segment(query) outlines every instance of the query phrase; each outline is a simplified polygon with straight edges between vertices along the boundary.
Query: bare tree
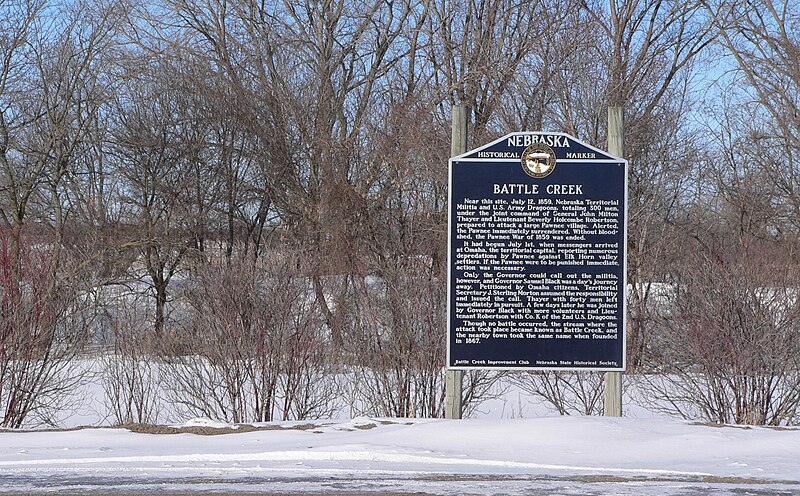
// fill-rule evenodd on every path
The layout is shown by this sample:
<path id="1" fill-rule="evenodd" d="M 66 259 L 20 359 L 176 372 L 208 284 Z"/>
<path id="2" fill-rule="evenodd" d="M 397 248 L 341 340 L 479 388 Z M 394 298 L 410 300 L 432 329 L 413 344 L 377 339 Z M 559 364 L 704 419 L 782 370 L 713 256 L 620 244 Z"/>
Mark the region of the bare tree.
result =
<path id="1" fill-rule="evenodd" d="M 192 184 L 200 140 L 197 136 L 205 131 L 203 124 L 192 121 L 186 101 L 187 96 L 169 84 L 170 68 L 151 64 L 147 73 L 132 74 L 116 98 L 113 153 L 117 157 L 116 173 L 124 179 L 120 198 L 125 214 L 120 220 L 130 226 L 118 242 L 121 248 L 134 250 L 143 263 L 143 273 L 133 273 L 134 279 L 142 279 L 151 291 L 154 302 L 154 334 L 159 337 L 163 335 L 167 317 L 168 288 L 185 259 L 197 245 L 199 222 L 186 196 L 201 188 L 202 184 Z"/>
<path id="2" fill-rule="evenodd" d="M 23 2 L 3 3 L 2 35 L 0 39 L 0 189 L 0 214 L 2 218 L 4 279 L 2 283 L 6 308 L 3 312 L 0 388 L 4 411 L 3 425 L 18 427 L 28 421 L 53 422 L 47 406 L 54 407 L 63 399 L 60 395 L 83 379 L 72 361 L 77 353 L 89 340 L 90 318 L 84 293 L 93 282 L 84 278 L 93 250 L 70 243 L 65 233 L 77 230 L 67 226 L 71 201 L 65 184 L 79 173 L 80 155 L 95 117 L 108 97 L 107 75 L 124 9 L 91 8 L 78 2 L 66 5 L 62 16 L 55 18 L 42 2 Z"/>
<path id="3" fill-rule="evenodd" d="M 702 236 L 690 251 L 672 286 L 673 294 L 657 338 L 655 363 L 661 364 L 660 374 L 647 376 L 652 394 L 668 411 L 690 418 L 699 418 L 714 422 L 777 425 L 795 422 L 800 404 L 798 376 L 797 309 L 796 303 L 797 269 L 779 247 L 744 233 L 735 243 L 727 243 L 725 234 L 713 236 Z"/>
<path id="4" fill-rule="evenodd" d="M 357 384 L 362 412 L 377 415 L 408 417 L 439 417 L 443 415 L 444 401 L 444 376 L 442 367 L 444 359 L 444 335 L 442 331 L 445 321 L 443 288 L 439 280 L 432 278 L 429 267 L 425 267 L 426 262 L 409 259 L 406 264 L 395 267 L 393 271 L 383 270 L 381 279 L 365 278 L 360 284 L 360 294 L 354 296 L 358 308 L 352 313 L 356 321 L 353 335 L 346 340 L 359 364 L 354 371 L 360 376 Z"/>
<path id="5" fill-rule="evenodd" d="M 270 260 L 270 266 L 261 269 L 246 259 L 233 259 L 230 264 L 211 264 L 198 272 L 196 282 L 187 291 L 187 300 L 191 313 L 167 351 L 171 359 L 169 388 L 172 400 L 190 415 L 211 417 L 234 422 L 248 422 L 320 416 L 330 413 L 336 402 L 335 378 L 327 376 L 329 355 L 326 351 L 329 345 L 322 333 L 322 319 L 310 295 L 307 280 L 292 273 L 292 263 L 277 256 Z"/>
<path id="6" fill-rule="evenodd" d="M 61 189 L 66 178 L 77 173 L 78 158 L 92 122 L 109 95 L 107 76 L 124 10 L 89 9 L 80 3 L 68 5 L 64 15 L 58 21 L 44 11 L 40 2 L 15 2 L 10 11 L 8 44 L 4 51 L 0 98 L 4 104 L 0 123 L 0 164 L 3 174 L 3 200 L 0 216 L 15 229 L 20 229 L 29 216 L 51 224 L 58 232 L 64 224 L 66 199 Z"/>
<path id="7" fill-rule="evenodd" d="M 11 257 L 14 271 L 19 272 L 18 262 L 13 261 L 20 259 L 20 232 L 27 213 L 28 201 L 41 177 L 42 164 L 37 167 L 30 168 L 19 160 L 22 139 L 21 134 L 29 127 L 29 123 L 40 115 L 38 111 L 42 106 L 28 100 L 27 90 L 36 85 L 25 77 L 33 68 L 34 53 L 32 43 L 42 7 L 42 2 L 8 5 L 7 14 L 2 21 L 2 32 L 7 33 L 0 41 L 2 60 L 0 68 L 0 98 L 2 102 L 2 112 L 0 112 L 0 164 L 3 173 L 2 184 L 3 201 L 1 214 L 5 223 L 12 226 L 11 239 Z"/>
<path id="8" fill-rule="evenodd" d="M 603 407 L 602 403 L 604 390 L 603 373 L 585 372 L 566 373 L 554 371 L 512 374 L 509 381 L 523 391 L 534 397 L 546 401 L 559 415 L 601 415 Z"/>
<path id="9" fill-rule="evenodd" d="M 163 419 L 163 402 L 159 372 L 161 364 L 159 357 L 162 344 L 156 341 L 141 311 L 141 305 L 129 294 L 123 294 L 115 303 L 104 305 L 107 316 L 103 323 L 111 328 L 110 333 L 113 340 L 113 351 L 103 357 L 104 370 L 102 374 L 102 383 L 106 398 L 106 405 L 115 424 L 148 423 L 155 423 Z"/>
<path id="10" fill-rule="evenodd" d="M 739 97 L 736 103 L 747 116 L 737 122 L 734 129 L 747 137 L 748 145 L 757 164 L 770 172 L 767 177 L 779 188 L 786 211 L 786 226 L 796 231 L 800 200 L 798 193 L 798 159 L 800 155 L 800 102 L 797 97 L 800 86 L 800 46 L 797 28 L 799 16 L 795 5 L 789 1 L 765 1 L 757 9 L 742 1 L 724 1 L 710 4 L 720 33 L 720 42 L 725 51 L 733 57 L 736 77 L 730 87 Z"/>
<path id="11" fill-rule="evenodd" d="M 178 1 L 170 3 L 176 17 L 221 68 L 220 74 L 231 98 L 240 104 L 240 121 L 254 138 L 260 156 L 255 163 L 266 180 L 259 184 L 267 201 L 257 206 L 260 224 L 272 209 L 287 233 L 317 260 L 312 278 L 318 302 L 336 341 L 341 345 L 342 319 L 335 311 L 345 305 L 328 304 L 328 294 L 339 304 L 351 283 L 348 277 L 327 277 L 331 274 L 347 274 L 356 263 L 358 243 L 353 242 L 361 237 L 364 202 L 370 187 L 369 174 L 360 170 L 360 147 L 377 95 L 384 90 L 387 71 L 403 57 L 405 48 L 395 43 L 406 31 L 415 29 L 412 5 L 407 2 L 371 2 L 355 5 L 344 2 L 281 2 L 268 6 L 251 1 L 211 2 L 201 5 Z"/>
<path id="12" fill-rule="evenodd" d="M 24 423 L 55 425 L 69 392 L 75 389 L 86 378 L 75 358 L 89 340 L 92 313 L 88 311 L 88 301 L 79 293 L 83 285 L 78 268 L 80 262 L 55 242 L 55 235 L 22 233 L 20 238 L 21 258 L 14 258 L 12 251 L 12 235 L 8 227 L 0 229 L 0 357 L 0 426 L 19 429 Z M 17 264 L 18 270 L 13 270 L 13 264 Z"/>
<path id="13" fill-rule="evenodd" d="M 459 103 L 469 106 L 474 111 L 473 140 L 485 141 L 496 132 L 490 125 L 508 102 L 520 102 L 521 98 L 512 94 L 512 90 L 524 89 L 522 94 L 527 96 L 518 109 L 521 115 L 515 120 L 536 129 L 542 129 L 545 102 L 550 80 L 559 67 L 558 61 L 562 47 L 555 47 L 548 35 L 549 29 L 538 29 L 531 26 L 557 26 L 572 8 L 569 2 L 526 2 L 516 1 L 480 2 L 472 0 L 431 2 L 428 7 L 430 14 L 427 24 L 429 41 L 428 47 L 439 92 L 439 98 L 452 104 Z"/>

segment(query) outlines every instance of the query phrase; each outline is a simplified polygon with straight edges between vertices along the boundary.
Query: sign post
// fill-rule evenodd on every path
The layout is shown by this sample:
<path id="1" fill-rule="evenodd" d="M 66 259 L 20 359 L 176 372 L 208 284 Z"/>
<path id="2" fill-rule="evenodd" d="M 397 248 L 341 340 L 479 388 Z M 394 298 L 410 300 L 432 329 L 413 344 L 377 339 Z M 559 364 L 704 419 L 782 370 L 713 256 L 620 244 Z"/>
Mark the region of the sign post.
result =
<path id="1" fill-rule="evenodd" d="M 445 419 L 462 419 L 463 384 L 464 371 L 460 370 L 448 369 L 445 373 Z M 453 106 L 452 116 L 451 157 L 457 156 L 466 152 L 467 148 L 467 142 L 468 108 L 462 105 Z"/>
<path id="2" fill-rule="evenodd" d="M 567 370 L 621 371 L 625 368 L 626 224 L 626 178 L 627 162 L 562 133 L 513 133 L 482 147 L 450 159 L 448 317 L 448 367 L 453 370 L 486 369 Z"/>
<path id="3" fill-rule="evenodd" d="M 606 372 L 604 376 L 604 416 L 613 416 L 618 417 L 622 416 L 622 373 L 614 371 L 612 372 Z M 620 107 L 610 107 L 608 110 L 608 149 L 610 153 L 620 157 L 624 157 L 624 110 Z"/>

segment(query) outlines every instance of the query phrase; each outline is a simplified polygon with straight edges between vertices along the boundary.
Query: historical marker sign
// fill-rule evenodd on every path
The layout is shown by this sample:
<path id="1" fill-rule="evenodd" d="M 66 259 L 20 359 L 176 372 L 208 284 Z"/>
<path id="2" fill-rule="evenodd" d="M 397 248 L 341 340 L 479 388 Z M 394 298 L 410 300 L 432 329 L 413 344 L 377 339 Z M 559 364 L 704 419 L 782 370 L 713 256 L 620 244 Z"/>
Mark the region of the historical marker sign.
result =
<path id="1" fill-rule="evenodd" d="M 449 321 L 448 366 L 457 369 L 568 369 L 616 371 L 625 369 L 625 336 L 626 162 L 562 133 L 513 133 L 485 146 L 450 160 L 449 243 Z"/>

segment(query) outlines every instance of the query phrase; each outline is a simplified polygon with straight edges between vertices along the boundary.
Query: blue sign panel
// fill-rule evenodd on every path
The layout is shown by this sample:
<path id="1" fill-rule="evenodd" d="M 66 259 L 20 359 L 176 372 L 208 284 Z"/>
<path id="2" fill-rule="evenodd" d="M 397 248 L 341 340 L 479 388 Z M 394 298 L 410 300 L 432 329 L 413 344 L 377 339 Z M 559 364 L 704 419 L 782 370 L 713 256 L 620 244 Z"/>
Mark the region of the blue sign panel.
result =
<path id="1" fill-rule="evenodd" d="M 627 162 L 561 133 L 513 133 L 487 145 L 450 160 L 448 366 L 455 369 L 546 369 L 619 371 L 625 369 L 626 221 L 626 178 Z"/>

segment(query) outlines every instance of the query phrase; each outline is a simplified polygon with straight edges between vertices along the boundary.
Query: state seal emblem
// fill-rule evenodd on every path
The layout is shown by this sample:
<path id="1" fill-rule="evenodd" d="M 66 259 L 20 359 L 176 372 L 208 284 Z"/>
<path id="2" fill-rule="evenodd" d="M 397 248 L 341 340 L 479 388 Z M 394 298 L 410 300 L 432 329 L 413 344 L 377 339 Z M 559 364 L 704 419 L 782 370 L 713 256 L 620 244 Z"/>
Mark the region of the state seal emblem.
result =
<path id="1" fill-rule="evenodd" d="M 534 178 L 543 178 L 552 173 L 556 165 L 556 156 L 554 151 L 550 146 L 540 143 L 534 143 L 527 147 L 522 154 L 521 159 L 521 164 L 524 171 L 530 176 Z"/>

